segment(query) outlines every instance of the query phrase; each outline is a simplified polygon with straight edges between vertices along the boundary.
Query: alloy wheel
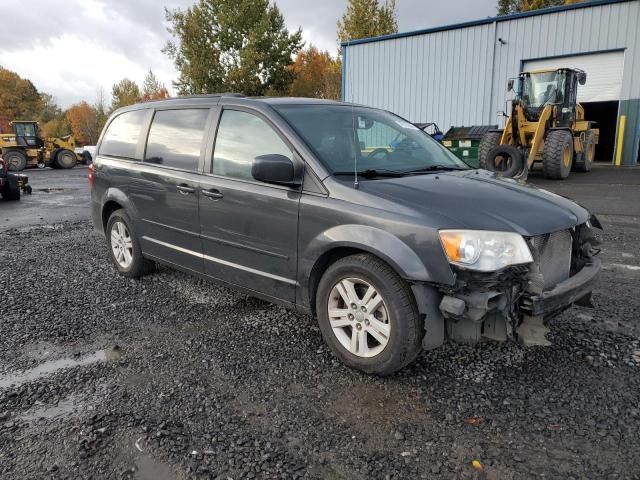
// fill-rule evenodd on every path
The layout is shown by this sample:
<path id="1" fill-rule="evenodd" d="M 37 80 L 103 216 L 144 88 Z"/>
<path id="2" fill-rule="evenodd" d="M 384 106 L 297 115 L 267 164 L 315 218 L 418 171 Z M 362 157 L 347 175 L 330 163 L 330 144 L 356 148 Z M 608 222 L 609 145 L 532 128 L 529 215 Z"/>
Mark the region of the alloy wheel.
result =
<path id="1" fill-rule="evenodd" d="M 127 227 L 123 222 L 118 220 L 119 221 L 114 222 L 111 228 L 110 239 L 111 237 L 111 248 L 115 259 L 117 263 L 121 268 L 126 269 L 130 266 L 133 260 L 133 244 L 132 239 Z"/>
<path id="2" fill-rule="evenodd" d="M 382 352 L 389 342 L 391 327 L 389 311 L 380 293 L 367 281 L 357 278 L 344 278 L 334 285 L 330 293 L 327 307 L 328 311 L 329 322 L 333 333 L 342 346 L 353 355 L 366 358 L 374 357 Z"/>

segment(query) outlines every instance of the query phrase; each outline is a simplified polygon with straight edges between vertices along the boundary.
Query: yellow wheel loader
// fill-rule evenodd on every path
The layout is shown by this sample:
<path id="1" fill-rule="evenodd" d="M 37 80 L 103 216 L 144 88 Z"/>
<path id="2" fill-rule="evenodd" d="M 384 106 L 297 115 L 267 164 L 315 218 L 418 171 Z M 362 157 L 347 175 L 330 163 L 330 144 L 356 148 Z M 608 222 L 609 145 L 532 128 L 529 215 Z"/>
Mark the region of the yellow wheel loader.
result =
<path id="1" fill-rule="evenodd" d="M 60 138 L 51 137 L 45 138 L 41 137 L 37 121 L 15 121 L 10 123 L 11 127 L 11 133 L 0 133 L 0 153 L 11 171 L 20 171 L 29 166 L 37 166 L 41 168 L 48 166 L 65 169 L 74 167 L 78 161 L 78 155 L 74 152 L 75 146 L 75 139 L 71 136 Z"/>
<path id="2" fill-rule="evenodd" d="M 479 159 L 480 167 L 493 171 L 503 176 L 526 180 L 529 171 L 536 162 L 541 162 L 545 177 L 555 179 L 566 179 L 572 170 L 585 172 L 591 170 L 594 161 L 595 147 L 599 139 L 599 132 L 595 123 L 585 120 L 583 107 L 577 103 L 577 94 L 578 84 L 582 85 L 586 84 L 586 72 L 577 69 L 561 68 L 554 70 L 533 71 L 520 73 L 517 79 L 518 83 L 516 97 L 511 104 L 511 111 L 507 119 L 504 130 L 490 130 L 482 139 L 479 146 Z M 513 90 L 515 78 L 508 82 L 508 91 Z"/>

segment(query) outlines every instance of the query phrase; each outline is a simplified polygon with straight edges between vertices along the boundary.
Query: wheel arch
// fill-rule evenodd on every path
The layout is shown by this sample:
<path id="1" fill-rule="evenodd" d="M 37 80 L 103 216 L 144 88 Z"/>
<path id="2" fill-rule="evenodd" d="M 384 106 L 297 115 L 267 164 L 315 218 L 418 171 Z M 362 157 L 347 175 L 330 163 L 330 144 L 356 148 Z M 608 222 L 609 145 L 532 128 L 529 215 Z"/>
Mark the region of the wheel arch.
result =
<path id="1" fill-rule="evenodd" d="M 111 214 L 118 209 L 123 209 L 132 220 L 138 218 L 137 212 L 133 204 L 124 192 L 116 188 L 110 188 L 105 192 L 102 203 L 101 214 L 101 223 L 103 231 L 106 231 L 106 225 Z"/>
<path id="2" fill-rule="evenodd" d="M 303 301 L 315 315 L 315 297 L 320 280 L 331 264 L 340 259 L 350 255 L 361 253 L 373 255 L 388 264 L 399 276 L 408 281 L 429 282 L 433 280 L 427 268 L 419 257 L 409 246 L 393 235 L 385 231 L 372 227 L 360 225 L 346 225 L 332 228 L 315 239 L 305 253 L 301 252 L 300 283 L 303 287 L 302 297 Z"/>

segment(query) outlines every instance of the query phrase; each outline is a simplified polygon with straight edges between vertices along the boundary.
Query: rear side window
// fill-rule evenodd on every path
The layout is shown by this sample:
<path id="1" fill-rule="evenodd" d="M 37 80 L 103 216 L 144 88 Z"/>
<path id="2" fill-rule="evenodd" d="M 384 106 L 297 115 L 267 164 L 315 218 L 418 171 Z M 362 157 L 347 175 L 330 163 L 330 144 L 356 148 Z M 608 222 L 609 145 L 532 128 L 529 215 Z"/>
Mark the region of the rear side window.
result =
<path id="1" fill-rule="evenodd" d="M 209 109 L 185 109 L 181 110 L 170 110 L 156 111 L 149 132 L 145 157 L 145 162 L 193 171 L 197 170 L 207 118 L 209 113 Z"/>
<path id="2" fill-rule="evenodd" d="M 281 154 L 291 159 L 292 153 L 285 143 L 265 121 L 255 115 L 244 112 L 231 110 L 225 110 L 220 121 L 214 151 L 213 174 L 245 180 L 254 180 L 251 173 L 254 157 L 269 154 Z"/>
<path id="3" fill-rule="evenodd" d="M 140 138 L 142 126 L 148 110 L 136 110 L 119 114 L 109 125 L 101 143 L 99 153 L 103 155 L 121 157 L 132 159 L 136 159 L 136 153 L 138 142 Z"/>

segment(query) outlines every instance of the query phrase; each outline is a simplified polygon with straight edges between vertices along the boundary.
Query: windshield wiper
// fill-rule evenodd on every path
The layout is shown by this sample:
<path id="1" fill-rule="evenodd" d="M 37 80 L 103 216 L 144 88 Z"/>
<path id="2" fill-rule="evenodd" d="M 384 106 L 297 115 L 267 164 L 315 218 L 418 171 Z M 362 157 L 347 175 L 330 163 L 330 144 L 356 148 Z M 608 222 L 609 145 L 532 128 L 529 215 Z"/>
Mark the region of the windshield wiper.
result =
<path id="1" fill-rule="evenodd" d="M 410 174 L 425 173 L 440 171 L 458 171 L 469 170 L 468 168 L 449 166 L 441 165 L 433 165 L 426 167 L 418 169 L 403 172 L 406 174 Z"/>
<path id="2" fill-rule="evenodd" d="M 387 177 L 401 177 L 406 175 L 410 172 L 397 171 L 381 169 L 369 169 L 357 172 L 357 175 L 364 178 Z M 337 171 L 332 174 L 338 176 L 349 175 L 353 176 L 355 171 Z"/>

